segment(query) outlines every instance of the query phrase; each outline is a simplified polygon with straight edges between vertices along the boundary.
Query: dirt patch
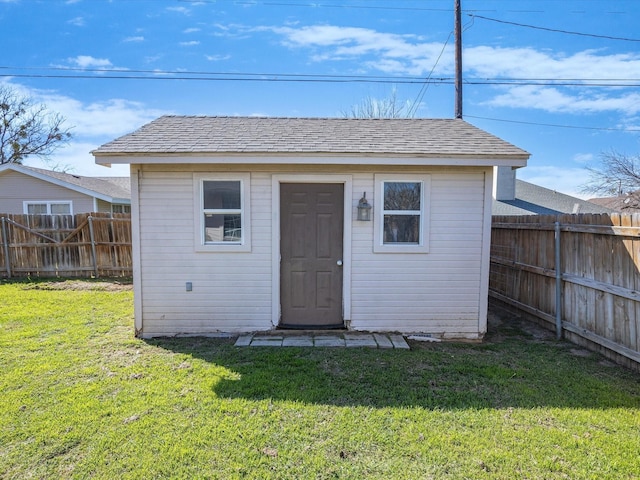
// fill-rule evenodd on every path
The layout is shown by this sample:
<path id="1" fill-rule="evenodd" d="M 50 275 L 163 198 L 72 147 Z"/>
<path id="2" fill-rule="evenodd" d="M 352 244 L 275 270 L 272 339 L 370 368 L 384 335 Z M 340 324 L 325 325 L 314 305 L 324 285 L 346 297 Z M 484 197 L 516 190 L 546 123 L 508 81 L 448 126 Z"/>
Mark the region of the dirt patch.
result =
<path id="1" fill-rule="evenodd" d="M 26 284 L 24 289 L 31 290 L 59 290 L 82 291 L 128 291 L 133 289 L 132 281 L 124 280 L 89 280 L 75 279 L 73 280 L 45 281 L 34 283 Z"/>

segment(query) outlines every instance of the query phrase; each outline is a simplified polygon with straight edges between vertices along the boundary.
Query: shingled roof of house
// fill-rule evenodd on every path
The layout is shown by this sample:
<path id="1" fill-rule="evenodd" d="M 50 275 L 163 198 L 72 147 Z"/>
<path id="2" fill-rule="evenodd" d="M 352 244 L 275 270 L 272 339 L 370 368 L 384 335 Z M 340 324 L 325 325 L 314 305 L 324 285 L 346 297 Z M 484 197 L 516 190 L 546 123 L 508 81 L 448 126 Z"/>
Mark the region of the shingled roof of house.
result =
<path id="1" fill-rule="evenodd" d="M 19 167 L 27 171 L 29 171 L 67 183 L 114 199 L 125 200 L 129 200 L 131 196 L 130 177 L 95 177 L 81 176 L 69 173 L 55 171 L 20 165 Z"/>
<path id="2" fill-rule="evenodd" d="M 600 205 L 537 185 L 521 180 L 515 180 L 515 200 L 493 200 L 492 215 L 547 215 L 588 213 L 599 214 L 613 213 L 611 209 L 606 206 Z"/>
<path id="3" fill-rule="evenodd" d="M 190 116 L 163 116 L 145 125 L 136 131 L 105 144 L 92 152 L 97 157 L 159 155 L 281 155 L 286 154 L 360 156 L 388 156 L 494 158 L 505 158 L 527 160 L 529 153 L 460 119 L 365 119 L 329 118 L 226 117 Z"/>

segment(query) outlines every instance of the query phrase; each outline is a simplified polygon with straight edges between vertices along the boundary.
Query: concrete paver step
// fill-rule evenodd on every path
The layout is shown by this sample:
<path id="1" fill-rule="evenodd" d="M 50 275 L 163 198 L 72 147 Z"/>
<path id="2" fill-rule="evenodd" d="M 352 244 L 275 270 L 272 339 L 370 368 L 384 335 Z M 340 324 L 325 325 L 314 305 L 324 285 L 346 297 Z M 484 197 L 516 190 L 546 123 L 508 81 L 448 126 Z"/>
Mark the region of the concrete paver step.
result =
<path id="1" fill-rule="evenodd" d="M 308 333 L 278 334 L 260 333 L 239 335 L 234 346 L 243 347 L 328 347 L 338 348 L 343 347 L 395 349 L 406 349 L 410 348 L 403 336 L 398 334 L 366 333 L 344 332 L 346 333 Z"/>

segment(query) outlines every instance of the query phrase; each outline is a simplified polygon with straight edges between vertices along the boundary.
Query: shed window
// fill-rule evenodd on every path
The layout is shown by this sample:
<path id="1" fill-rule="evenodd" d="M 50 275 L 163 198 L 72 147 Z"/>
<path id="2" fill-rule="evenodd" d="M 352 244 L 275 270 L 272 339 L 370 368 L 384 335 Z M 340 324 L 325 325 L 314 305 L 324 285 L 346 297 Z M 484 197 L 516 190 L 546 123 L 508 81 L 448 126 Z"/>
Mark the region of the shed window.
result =
<path id="1" fill-rule="evenodd" d="M 26 201 L 23 205 L 23 210 L 25 214 L 62 215 L 72 214 L 72 201 L 63 201 L 59 202 L 53 201 Z"/>
<path id="2" fill-rule="evenodd" d="M 242 243 L 242 181 L 203 181 L 203 191 L 205 238 L 205 244 L 212 243 L 223 243 L 227 242 L 236 243 Z"/>
<path id="3" fill-rule="evenodd" d="M 249 175 L 228 176 L 221 173 L 220 177 L 203 177 L 199 175 L 197 182 L 199 193 L 198 215 L 199 221 L 198 235 L 199 240 L 197 250 L 228 251 L 246 251 L 250 249 L 249 218 L 249 203 L 247 198 L 249 189 Z"/>
<path id="4" fill-rule="evenodd" d="M 376 198 L 375 205 L 379 205 L 378 212 L 375 218 L 375 240 L 374 251 L 383 252 L 422 253 L 428 251 L 428 202 L 430 186 L 430 179 L 428 175 L 409 176 L 387 175 L 376 175 Z"/>

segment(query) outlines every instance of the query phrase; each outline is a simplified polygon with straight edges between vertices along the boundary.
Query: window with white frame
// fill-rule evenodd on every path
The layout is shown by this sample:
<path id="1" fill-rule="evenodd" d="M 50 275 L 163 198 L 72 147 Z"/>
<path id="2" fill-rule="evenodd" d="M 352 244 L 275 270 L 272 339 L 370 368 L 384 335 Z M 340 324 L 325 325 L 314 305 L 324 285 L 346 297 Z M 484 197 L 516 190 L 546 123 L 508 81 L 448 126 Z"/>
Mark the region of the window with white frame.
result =
<path id="1" fill-rule="evenodd" d="M 430 175 L 376 175 L 375 207 L 377 212 L 375 218 L 374 252 L 423 253 L 428 252 L 429 218 L 428 204 L 430 192 Z"/>
<path id="2" fill-rule="evenodd" d="M 126 204 L 112 204 L 111 209 L 114 214 L 116 213 L 129 214 L 131 213 L 131 206 Z"/>
<path id="3" fill-rule="evenodd" d="M 249 194 L 249 174 L 218 174 L 216 175 L 195 175 L 195 181 L 199 195 L 197 210 L 198 225 L 196 249 L 203 251 L 250 251 L 249 204 L 248 196 Z"/>
<path id="4" fill-rule="evenodd" d="M 72 201 L 25 201 L 23 204 L 23 208 L 24 214 L 30 214 L 37 215 L 35 214 L 48 215 L 67 215 L 72 214 Z"/>

